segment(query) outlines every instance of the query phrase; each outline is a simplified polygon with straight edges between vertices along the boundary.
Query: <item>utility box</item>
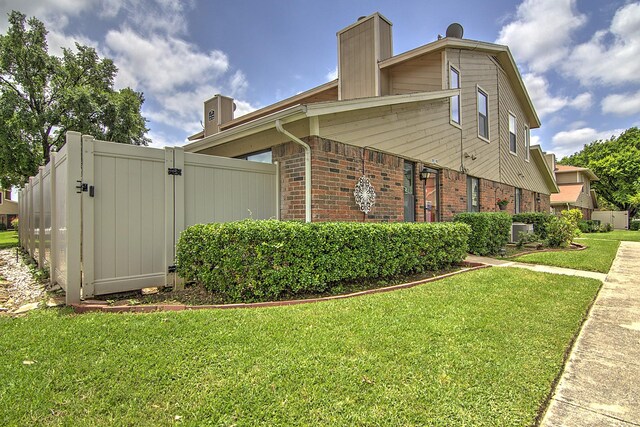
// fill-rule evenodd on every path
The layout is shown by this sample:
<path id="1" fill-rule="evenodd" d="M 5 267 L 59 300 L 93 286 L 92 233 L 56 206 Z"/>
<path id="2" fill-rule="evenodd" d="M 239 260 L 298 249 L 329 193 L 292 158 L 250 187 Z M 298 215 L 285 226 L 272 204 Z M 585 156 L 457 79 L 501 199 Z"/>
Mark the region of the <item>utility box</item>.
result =
<path id="1" fill-rule="evenodd" d="M 533 233 L 533 224 L 518 223 L 512 223 L 510 239 L 510 243 L 516 243 L 520 238 L 520 234 Z"/>

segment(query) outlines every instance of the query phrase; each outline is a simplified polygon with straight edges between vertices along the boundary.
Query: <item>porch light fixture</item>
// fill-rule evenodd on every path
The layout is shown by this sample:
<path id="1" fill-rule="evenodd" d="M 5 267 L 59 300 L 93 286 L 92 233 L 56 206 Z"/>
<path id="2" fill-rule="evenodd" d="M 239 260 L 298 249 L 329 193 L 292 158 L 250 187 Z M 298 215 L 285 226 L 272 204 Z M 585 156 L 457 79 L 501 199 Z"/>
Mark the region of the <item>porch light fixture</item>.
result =
<path id="1" fill-rule="evenodd" d="M 424 181 L 426 181 L 429 177 L 429 171 L 426 167 L 422 167 L 424 168 L 420 171 L 420 179 Z"/>

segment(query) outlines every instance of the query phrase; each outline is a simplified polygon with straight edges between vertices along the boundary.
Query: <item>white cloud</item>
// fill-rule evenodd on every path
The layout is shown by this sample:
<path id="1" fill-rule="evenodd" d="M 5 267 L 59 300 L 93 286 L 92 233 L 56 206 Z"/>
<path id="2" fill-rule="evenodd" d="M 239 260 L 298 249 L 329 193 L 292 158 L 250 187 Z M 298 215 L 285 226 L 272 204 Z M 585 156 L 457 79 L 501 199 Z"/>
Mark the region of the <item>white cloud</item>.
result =
<path id="1" fill-rule="evenodd" d="M 125 75 L 122 79 L 135 88 L 140 86 L 155 92 L 169 92 L 185 84 L 195 84 L 219 77 L 226 72 L 229 66 L 228 58 L 224 52 L 217 50 L 202 52 L 194 45 L 176 37 L 155 34 L 145 37 L 128 28 L 117 30 L 112 30 L 107 33 L 105 41 L 107 46 L 110 50 L 114 61 Z"/>
<path id="2" fill-rule="evenodd" d="M 629 83 L 640 83 L 640 22 L 640 3 L 635 2 L 627 5 L 617 10 L 613 18 L 609 30 L 597 31 L 590 41 L 577 46 L 561 67 L 565 73 L 576 77 L 584 84 L 598 83 L 611 85 Z"/>
<path id="3" fill-rule="evenodd" d="M 541 141 L 540 136 L 536 135 L 531 135 L 530 138 L 530 145 L 540 145 L 541 143 Z"/>
<path id="4" fill-rule="evenodd" d="M 234 101 L 236 105 L 236 109 L 234 113 L 234 117 L 236 118 L 257 110 L 260 107 L 257 107 L 246 101 L 238 100 L 234 100 Z"/>
<path id="5" fill-rule="evenodd" d="M 572 33 L 586 23 L 586 17 L 575 10 L 575 0 L 526 0 L 518 6 L 515 21 L 508 24 L 502 28 L 496 43 L 508 45 L 518 62 L 526 62 L 531 70 L 538 72 L 544 72 L 562 60 L 569 52 L 569 47 Z"/>
<path id="6" fill-rule="evenodd" d="M 336 65 L 336 68 L 328 72 L 325 77 L 326 77 L 327 80 L 330 81 L 334 80 L 338 78 L 338 69 Z"/>
<path id="7" fill-rule="evenodd" d="M 625 131 L 622 129 L 617 129 L 602 131 L 598 131 L 589 127 L 566 131 L 562 131 L 555 134 L 552 138 L 552 150 L 556 155 L 559 158 L 570 155 L 582 149 L 584 145 L 597 140 L 609 139 L 610 137 L 618 135 Z"/>
<path id="8" fill-rule="evenodd" d="M 248 87 L 248 82 L 245 75 L 242 71 L 238 70 L 231 77 L 229 81 L 230 90 L 230 94 L 235 97 L 236 96 L 242 96 L 246 91 Z"/>
<path id="9" fill-rule="evenodd" d="M 549 114 L 554 113 L 566 107 L 582 110 L 588 109 L 592 104 L 592 95 L 587 92 L 582 93 L 571 99 L 570 97 L 552 96 L 549 90 L 549 84 L 545 77 L 541 75 L 533 73 L 528 73 L 523 75 L 523 80 L 538 114 L 541 118 Z"/>
<path id="10" fill-rule="evenodd" d="M 640 114 L 640 91 L 635 93 L 613 94 L 608 96 L 603 99 L 601 104 L 603 113 L 607 113 L 619 115 L 627 115 Z"/>

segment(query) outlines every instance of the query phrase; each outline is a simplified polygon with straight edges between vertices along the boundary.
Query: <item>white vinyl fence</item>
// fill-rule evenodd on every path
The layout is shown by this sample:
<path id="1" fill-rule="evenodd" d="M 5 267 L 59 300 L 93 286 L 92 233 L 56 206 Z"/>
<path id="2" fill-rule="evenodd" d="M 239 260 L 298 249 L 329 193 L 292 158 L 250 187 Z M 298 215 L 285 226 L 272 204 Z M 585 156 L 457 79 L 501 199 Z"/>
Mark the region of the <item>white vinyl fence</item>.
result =
<path id="1" fill-rule="evenodd" d="M 175 247 L 180 234 L 186 227 L 199 223 L 224 222 L 249 218 L 259 219 L 278 218 L 278 178 L 276 165 L 188 153 L 178 146 L 159 149 L 106 142 L 68 131 L 65 145 L 58 153 L 52 153 L 50 162 L 31 178 L 20 193 L 20 243 L 42 267 L 49 268 L 52 283 L 58 283 L 66 292 L 67 304 L 97 295 L 134 290 L 151 286 L 178 285 L 179 280 L 174 273 Z"/>
<path id="2" fill-rule="evenodd" d="M 629 223 L 629 215 L 628 211 L 593 211 L 591 217 L 594 220 L 600 220 L 602 224 L 608 223 L 612 225 L 614 229 L 619 230 L 623 230 L 628 229 Z"/>

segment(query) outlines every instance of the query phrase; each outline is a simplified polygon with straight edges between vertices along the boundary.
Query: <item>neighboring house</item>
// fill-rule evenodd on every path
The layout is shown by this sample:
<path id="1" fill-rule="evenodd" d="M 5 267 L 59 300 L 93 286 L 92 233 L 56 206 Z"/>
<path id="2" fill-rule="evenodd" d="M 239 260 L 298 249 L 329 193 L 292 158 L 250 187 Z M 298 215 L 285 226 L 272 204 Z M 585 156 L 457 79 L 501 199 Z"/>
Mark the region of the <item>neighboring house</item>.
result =
<path id="1" fill-rule="evenodd" d="M 10 200 L 11 194 L 11 190 L 0 190 L 0 222 L 4 227 L 2 228 L 12 228 L 11 221 L 18 216 L 18 203 L 14 201 Z"/>
<path id="2" fill-rule="evenodd" d="M 550 194 L 558 191 L 553 174 L 539 146 L 530 146 L 530 129 L 539 127 L 540 123 L 509 49 L 505 46 L 463 39 L 460 25 L 452 24 L 446 37 L 398 55 L 392 53 L 392 24 L 379 13 L 373 13 L 338 32 L 338 79 L 238 118 L 233 117 L 234 104 L 231 98 L 217 95 L 204 103 L 204 130 L 190 137 L 185 151 L 277 163 L 280 177 L 280 218 L 320 221 L 427 221 L 450 220 L 455 213 L 469 211 L 497 211 L 497 198 L 510 198 L 507 212 L 550 211 Z M 356 204 L 354 189 L 361 176 L 367 176 L 376 193 L 375 206 L 365 215 Z"/>
<path id="3" fill-rule="evenodd" d="M 593 211 L 597 206 L 596 195 L 595 190 L 591 190 L 591 182 L 599 179 L 589 168 L 560 165 L 556 165 L 555 171 L 556 179 L 560 192 L 556 194 L 551 194 L 551 206 L 554 213 L 558 213 L 563 210 L 572 209 L 581 209 L 584 219 L 591 219 L 591 215 Z"/>

